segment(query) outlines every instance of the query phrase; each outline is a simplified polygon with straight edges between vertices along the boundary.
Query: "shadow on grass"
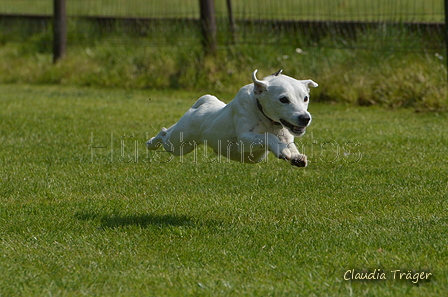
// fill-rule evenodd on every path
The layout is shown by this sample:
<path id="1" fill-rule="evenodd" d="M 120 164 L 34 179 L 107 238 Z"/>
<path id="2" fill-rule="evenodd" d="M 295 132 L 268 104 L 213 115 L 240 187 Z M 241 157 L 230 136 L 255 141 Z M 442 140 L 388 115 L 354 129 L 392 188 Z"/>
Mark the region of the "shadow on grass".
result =
<path id="1" fill-rule="evenodd" d="M 153 214 L 135 215 L 117 215 L 113 214 L 107 215 L 102 215 L 95 213 L 83 212 L 75 213 L 75 217 L 80 220 L 86 220 L 84 221 L 95 220 L 99 220 L 101 223 L 101 229 L 125 227 L 128 226 L 138 226 L 142 228 L 146 228 L 150 226 L 168 227 L 169 226 L 193 226 L 194 224 L 191 219 L 184 215 L 157 215 Z"/>

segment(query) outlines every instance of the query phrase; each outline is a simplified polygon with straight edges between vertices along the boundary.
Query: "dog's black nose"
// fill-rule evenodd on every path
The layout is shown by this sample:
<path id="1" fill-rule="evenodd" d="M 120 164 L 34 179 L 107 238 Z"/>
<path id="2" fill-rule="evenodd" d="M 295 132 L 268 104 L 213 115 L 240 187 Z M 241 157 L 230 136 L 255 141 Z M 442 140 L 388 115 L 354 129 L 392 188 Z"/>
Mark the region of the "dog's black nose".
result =
<path id="1" fill-rule="evenodd" d="M 302 126 L 308 126 L 308 124 L 309 124 L 311 120 L 311 116 L 307 113 L 306 114 L 302 114 L 298 117 L 299 123 Z"/>

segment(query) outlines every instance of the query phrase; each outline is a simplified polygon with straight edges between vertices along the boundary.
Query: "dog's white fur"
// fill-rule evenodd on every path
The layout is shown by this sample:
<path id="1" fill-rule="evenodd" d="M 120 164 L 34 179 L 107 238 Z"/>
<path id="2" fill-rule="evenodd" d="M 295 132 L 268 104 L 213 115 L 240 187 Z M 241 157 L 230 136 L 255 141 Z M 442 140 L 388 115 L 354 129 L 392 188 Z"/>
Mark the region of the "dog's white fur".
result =
<path id="1" fill-rule="evenodd" d="M 305 155 L 300 154 L 294 143 L 294 136 L 302 136 L 311 121 L 311 116 L 307 110 L 309 101 L 309 86 L 315 87 L 319 85 L 311 80 L 297 80 L 282 74 L 280 70 L 276 73 L 261 80 L 256 79 L 257 69 L 252 74 L 253 83 L 242 87 L 233 100 L 227 105 L 212 95 L 205 95 L 199 98 L 196 102 L 182 117 L 179 121 L 168 129 L 163 128 L 158 135 L 147 141 L 147 149 L 154 150 L 163 145 L 165 150 L 178 156 L 186 154 L 193 150 L 200 144 L 206 144 L 216 152 L 232 160 L 253 163 L 259 162 L 266 158 L 268 151 L 272 152 L 277 158 L 288 160 L 291 164 L 301 167 L 307 166 L 307 159 Z"/>

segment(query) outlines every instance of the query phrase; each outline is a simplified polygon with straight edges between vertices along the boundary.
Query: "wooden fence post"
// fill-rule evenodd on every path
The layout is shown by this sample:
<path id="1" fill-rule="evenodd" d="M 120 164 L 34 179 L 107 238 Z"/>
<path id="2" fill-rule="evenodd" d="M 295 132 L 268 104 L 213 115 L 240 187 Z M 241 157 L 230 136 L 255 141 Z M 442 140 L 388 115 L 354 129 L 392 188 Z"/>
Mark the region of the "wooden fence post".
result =
<path id="1" fill-rule="evenodd" d="M 231 0 L 228 0 L 226 1 L 228 14 L 229 25 L 232 41 L 232 43 L 236 43 L 237 38 L 236 31 L 236 25 L 233 13 L 232 4 Z"/>
<path id="2" fill-rule="evenodd" d="M 57 63 L 65 54 L 66 50 L 67 34 L 67 28 L 66 5 L 66 0 L 54 0 L 54 10 L 53 33 L 53 63 Z"/>
<path id="3" fill-rule="evenodd" d="M 200 19 L 202 31 L 202 35 L 203 37 L 202 41 L 206 55 L 212 54 L 212 55 L 216 54 L 217 48 L 217 39 L 216 41 L 217 34 L 217 30 L 214 0 L 199 0 L 200 8 Z"/>
<path id="4" fill-rule="evenodd" d="M 445 36 L 446 54 L 445 59 L 447 66 L 447 84 L 448 82 L 448 0 L 445 0 Z"/>

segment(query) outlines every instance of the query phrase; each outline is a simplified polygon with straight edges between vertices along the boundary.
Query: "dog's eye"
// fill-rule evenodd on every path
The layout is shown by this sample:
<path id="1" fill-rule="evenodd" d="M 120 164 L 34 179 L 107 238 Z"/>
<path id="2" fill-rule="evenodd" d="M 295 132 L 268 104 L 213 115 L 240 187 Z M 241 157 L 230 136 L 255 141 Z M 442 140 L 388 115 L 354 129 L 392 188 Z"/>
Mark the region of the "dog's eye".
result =
<path id="1" fill-rule="evenodd" d="M 304 102 L 308 102 L 309 101 L 309 97 L 307 96 L 304 97 Z"/>
<path id="2" fill-rule="evenodd" d="M 282 103 L 286 103 L 284 104 L 290 103 L 289 99 L 286 97 L 284 96 L 282 97 L 278 100 Z"/>

